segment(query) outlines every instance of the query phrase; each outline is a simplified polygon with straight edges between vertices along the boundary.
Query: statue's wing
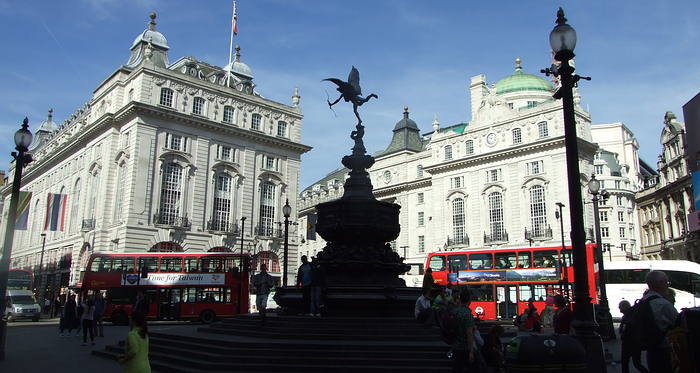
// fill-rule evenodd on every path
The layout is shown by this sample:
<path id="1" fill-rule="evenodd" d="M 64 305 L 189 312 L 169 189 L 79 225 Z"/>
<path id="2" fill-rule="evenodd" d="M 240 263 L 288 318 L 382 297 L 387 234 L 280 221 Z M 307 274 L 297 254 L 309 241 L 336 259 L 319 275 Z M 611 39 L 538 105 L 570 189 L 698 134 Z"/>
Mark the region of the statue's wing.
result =
<path id="1" fill-rule="evenodd" d="M 352 68 L 349 74 L 348 79 L 348 84 L 349 84 L 354 88 L 356 95 L 360 95 L 362 94 L 360 84 L 360 79 L 359 72 L 353 65 Z"/>
<path id="2" fill-rule="evenodd" d="M 323 79 L 323 81 L 330 81 L 334 83 L 340 87 L 342 87 L 347 84 L 343 81 L 339 79 L 335 78 L 326 78 L 328 79 Z"/>

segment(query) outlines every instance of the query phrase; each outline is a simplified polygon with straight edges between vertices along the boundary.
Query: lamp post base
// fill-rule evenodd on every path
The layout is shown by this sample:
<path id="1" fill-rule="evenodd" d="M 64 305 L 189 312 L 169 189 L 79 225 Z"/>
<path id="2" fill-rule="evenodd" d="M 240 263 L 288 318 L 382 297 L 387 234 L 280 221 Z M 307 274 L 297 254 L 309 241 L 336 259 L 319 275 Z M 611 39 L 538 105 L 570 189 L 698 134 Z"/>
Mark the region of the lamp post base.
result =
<path id="1" fill-rule="evenodd" d="M 572 324 L 574 331 L 573 336 L 579 341 L 586 351 L 586 360 L 587 362 L 586 373 L 603 373 L 607 372 L 604 350 L 603 342 L 600 336 L 595 331 L 597 327 L 596 323 L 574 320 Z"/>
<path id="2" fill-rule="evenodd" d="M 616 339 L 616 334 L 614 329 L 613 320 L 610 311 L 609 305 L 607 299 L 602 299 L 600 303 L 596 309 L 596 320 L 599 326 L 598 331 L 601 337 L 605 341 L 610 341 Z"/>

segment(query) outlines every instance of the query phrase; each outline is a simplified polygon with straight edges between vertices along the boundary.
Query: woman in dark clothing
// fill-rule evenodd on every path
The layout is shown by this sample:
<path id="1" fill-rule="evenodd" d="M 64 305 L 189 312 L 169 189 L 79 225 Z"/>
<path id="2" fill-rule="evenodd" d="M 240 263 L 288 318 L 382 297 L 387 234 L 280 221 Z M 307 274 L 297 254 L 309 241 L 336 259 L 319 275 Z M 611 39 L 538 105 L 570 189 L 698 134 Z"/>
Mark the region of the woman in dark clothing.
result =
<path id="1" fill-rule="evenodd" d="M 425 271 L 423 279 L 422 287 L 424 291 L 430 291 L 430 289 L 434 287 L 434 279 L 432 275 L 432 269 L 428 267 Z"/>
<path id="2" fill-rule="evenodd" d="M 77 307 L 74 295 L 71 295 L 66 302 L 64 306 L 60 324 L 60 336 L 69 336 L 76 327 L 78 322 L 77 311 Z M 63 334 L 66 329 L 68 332 L 67 334 Z"/>
<path id="3" fill-rule="evenodd" d="M 633 339 L 628 328 L 629 324 L 629 313 L 632 305 L 626 300 L 624 300 L 619 303 L 619 309 L 623 316 L 619 328 L 621 343 L 621 357 L 622 373 L 630 373 L 629 364 L 629 360 L 631 359 L 635 368 L 642 373 L 649 373 L 649 370 L 641 363 L 641 350 Z"/>
<path id="4" fill-rule="evenodd" d="M 484 345 L 481 351 L 487 366 L 488 366 L 489 372 L 495 373 L 503 371 L 504 363 L 504 351 L 502 342 L 500 341 L 504 331 L 503 327 L 499 325 L 494 325 L 489 331 L 484 341 Z"/>

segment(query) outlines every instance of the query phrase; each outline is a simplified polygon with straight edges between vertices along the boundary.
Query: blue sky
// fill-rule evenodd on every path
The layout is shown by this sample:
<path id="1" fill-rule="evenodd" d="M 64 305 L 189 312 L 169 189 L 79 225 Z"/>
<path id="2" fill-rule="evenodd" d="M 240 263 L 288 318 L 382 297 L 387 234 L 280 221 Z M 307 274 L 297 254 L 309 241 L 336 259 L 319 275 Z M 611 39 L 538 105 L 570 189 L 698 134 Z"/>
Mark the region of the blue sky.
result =
<path id="1" fill-rule="evenodd" d="M 426 133 L 436 113 L 443 126 L 470 120 L 468 84 L 470 76 L 484 73 L 492 83 L 512 73 L 516 56 L 522 58 L 524 71 L 534 74 L 550 63 L 548 39 L 558 6 L 564 6 L 567 17 L 578 33 L 577 72 L 594 78 L 581 86 L 584 107 L 589 107 L 594 123 L 624 122 L 636 135 L 641 145 L 641 157 L 654 165 L 660 149 L 659 138 L 665 111 L 674 111 L 682 121 L 682 105 L 700 91 L 700 28 L 696 19 L 700 11 L 699 1 L 442 1 L 438 2 L 418 1 L 239 0 L 239 34 L 234 42 L 242 46 L 242 60 L 252 67 L 258 91 L 268 98 L 288 104 L 294 87 L 299 86 L 303 113 L 303 142 L 315 148 L 303 156 L 301 188 L 340 166 L 340 158 L 349 152 L 353 115 L 349 105 L 336 108 L 337 117 L 326 106 L 327 93 L 334 97 L 334 87 L 320 79 L 331 77 L 345 78 L 352 64 L 360 70 L 364 93 L 376 92 L 381 98 L 362 106 L 368 152 L 375 152 L 388 146 L 394 124 L 401 118 L 404 104 L 410 107 L 411 116 Z M 50 106 L 58 123 L 90 99 L 93 89 L 129 58 L 129 48 L 135 36 L 145 29 L 150 10 L 158 13 L 157 28 L 168 38 L 170 62 L 188 54 L 221 67 L 227 62 L 231 1 L 121 0 L 18 1 L 0 0 L 0 34 L 4 36 L 0 64 L 0 150 L 0 169 L 7 169 L 13 144 L 11 135 L 26 115 L 33 130 L 45 117 Z"/>

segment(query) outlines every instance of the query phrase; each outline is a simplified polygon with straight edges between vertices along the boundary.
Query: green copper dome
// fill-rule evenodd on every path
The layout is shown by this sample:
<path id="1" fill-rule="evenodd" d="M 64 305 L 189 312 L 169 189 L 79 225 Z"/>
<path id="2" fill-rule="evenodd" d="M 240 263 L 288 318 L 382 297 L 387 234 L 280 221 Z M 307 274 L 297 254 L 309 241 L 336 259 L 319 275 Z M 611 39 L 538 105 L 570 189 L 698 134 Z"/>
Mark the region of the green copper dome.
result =
<path id="1" fill-rule="evenodd" d="M 527 74 L 523 72 L 520 63 L 519 57 L 516 61 L 516 67 L 515 71 L 512 75 L 502 79 L 495 84 L 496 92 L 498 94 L 502 94 L 521 91 L 541 91 L 552 92 L 554 89 L 551 83 L 544 79 L 538 76 Z"/>

